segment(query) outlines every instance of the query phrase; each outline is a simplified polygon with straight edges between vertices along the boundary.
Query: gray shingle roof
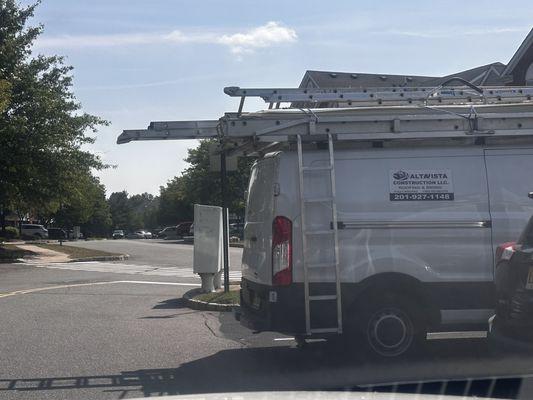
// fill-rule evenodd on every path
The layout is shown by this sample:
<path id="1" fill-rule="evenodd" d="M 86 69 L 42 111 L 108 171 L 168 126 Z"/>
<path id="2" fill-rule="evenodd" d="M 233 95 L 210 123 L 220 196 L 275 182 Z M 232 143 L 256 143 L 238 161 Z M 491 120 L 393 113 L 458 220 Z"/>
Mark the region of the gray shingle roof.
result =
<path id="1" fill-rule="evenodd" d="M 436 79 L 438 77 L 382 74 L 358 73 L 323 71 L 307 71 L 302 81 L 301 87 L 311 81 L 314 87 L 351 87 L 355 88 L 372 87 L 414 86 L 424 86 L 425 82 Z"/>
<path id="2" fill-rule="evenodd" d="M 474 84 L 482 85 L 503 85 L 506 81 L 500 76 L 505 68 L 504 64 L 497 62 L 448 75 L 443 77 L 406 75 L 376 74 L 323 71 L 307 70 L 299 87 L 313 87 L 330 88 L 351 87 L 355 88 L 374 87 L 394 87 L 398 86 L 403 87 L 438 86 L 448 79 L 457 76 L 462 78 Z"/>

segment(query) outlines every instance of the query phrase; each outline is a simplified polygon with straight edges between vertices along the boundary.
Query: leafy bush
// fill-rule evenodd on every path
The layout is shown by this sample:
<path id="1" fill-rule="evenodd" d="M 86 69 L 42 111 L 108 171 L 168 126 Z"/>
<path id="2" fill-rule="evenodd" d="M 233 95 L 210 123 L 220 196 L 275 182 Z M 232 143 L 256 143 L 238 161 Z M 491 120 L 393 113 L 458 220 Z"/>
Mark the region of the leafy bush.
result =
<path id="1" fill-rule="evenodd" d="M 2 235 L 7 239 L 14 239 L 19 237 L 19 232 L 17 228 L 11 226 L 7 226 L 6 229 L 5 235 Z"/>

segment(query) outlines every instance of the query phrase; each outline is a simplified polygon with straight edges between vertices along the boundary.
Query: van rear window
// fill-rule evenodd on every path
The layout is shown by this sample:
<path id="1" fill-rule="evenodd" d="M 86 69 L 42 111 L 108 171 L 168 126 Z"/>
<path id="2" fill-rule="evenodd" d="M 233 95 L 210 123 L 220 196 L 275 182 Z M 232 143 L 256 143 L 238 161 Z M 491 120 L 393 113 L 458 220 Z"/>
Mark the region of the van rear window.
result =
<path id="1" fill-rule="evenodd" d="M 271 158 L 257 163 L 252 169 L 249 184 L 246 211 L 246 217 L 247 221 L 257 222 L 266 220 L 270 218 L 272 213 L 273 183 L 275 168 L 276 163 Z"/>

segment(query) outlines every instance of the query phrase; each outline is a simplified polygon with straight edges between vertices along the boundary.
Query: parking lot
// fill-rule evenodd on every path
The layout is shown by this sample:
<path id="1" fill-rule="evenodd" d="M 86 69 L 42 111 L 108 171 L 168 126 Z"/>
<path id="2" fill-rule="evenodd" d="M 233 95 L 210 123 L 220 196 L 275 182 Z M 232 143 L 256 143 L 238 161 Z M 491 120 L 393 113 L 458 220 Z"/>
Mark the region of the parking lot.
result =
<path id="1" fill-rule="evenodd" d="M 461 377 L 483 377 L 533 373 L 531 354 L 512 352 L 492 346 L 485 340 L 441 340 L 428 342 L 423 352 L 411 358 L 391 361 L 370 360 L 363 352 L 351 351 L 338 342 L 313 342 L 305 349 L 297 349 L 292 338 L 276 333 L 255 333 L 240 326 L 231 313 L 200 311 L 188 309 L 181 298 L 186 291 L 199 286 L 198 279 L 170 274 L 141 274 L 118 266 L 142 267 L 145 252 L 152 252 L 163 268 L 171 272 L 176 265 L 185 266 L 192 250 L 191 245 L 154 240 L 150 241 L 110 241 L 80 242 L 74 244 L 119 252 L 132 252 L 129 264 L 117 263 L 114 272 L 102 272 L 79 269 L 66 269 L 18 264 L 0 264 L 0 306 L 2 310 L 0 353 L 5 362 L 0 365 L 0 399 L 63 398 L 76 399 L 89 398 L 102 399 L 175 394 L 212 393 L 251 390 L 350 389 L 359 384 Z M 238 259 L 240 249 L 232 249 L 232 256 Z"/>
<path id="2" fill-rule="evenodd" d="M 191 269 L 193 264 L 193 243 L 181 240 L 145 239 L 119 239 L 117 240 L 101 240 L 69 242 L 67 244 L 73 246 L 77 246 L 117 253 L 123 253 L 131 256 L 124 263 L 130 264 L 147 265 L 164 268 L 167 267 L 176 267 L 180 268 Z M 240 271 L 241 267 L 241 261 L 242 249 L 238 248 L 230 247 L 230 270 Z"/>

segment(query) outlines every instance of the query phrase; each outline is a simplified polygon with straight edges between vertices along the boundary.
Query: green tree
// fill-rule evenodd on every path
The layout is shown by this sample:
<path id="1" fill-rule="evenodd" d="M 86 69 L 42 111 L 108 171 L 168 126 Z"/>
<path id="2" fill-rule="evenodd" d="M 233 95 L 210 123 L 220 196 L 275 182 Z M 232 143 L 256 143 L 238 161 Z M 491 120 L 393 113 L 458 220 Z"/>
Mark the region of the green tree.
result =
<path id="1" fill-rule="evenodd" d="M 69 203 L 60 205 L 58 210 L 49 219 L 54 225 L 62 227 L 71 228 L 77 225 L 81 226 L 82 232 L 87 236 L 107 236 L 111 226 L 111 213 L 105 195 L 105 188 L 99 181 L 99 179 L 91 175 L 87 175 L 83 180 L 79 181 L 76 190 L 71 194 Z"/>
<path id="2" fill-rule="evenodd" d="M 132 195 L 128 200 L 129 207 L 132 213 L 132 218 L 130 225 L 134 229 L 152 229 L 158 226 L 155 217 L 158 200 L 152 194 L 146 193 L 136 195 Z"/>
<path id="3" fill-rule="evenodd" d="M 125 190 L 121 192 L 115 192 L 111 194 L 108 200 L 108 204 L 110 208 L 113 229 L 123 229 L 129 231 L 133 231 L 139 229 L 152 229 L 158 226 L 157 219 L 157 213 L 159 205 L 159 198 L 147 193 L 129 196 Z"/>
<path id="4" fill-rule="evenodd" d="M 120 192 L 113 192 L 110 196 L 108 200 L 111 216 L 113 229 L 122 229 L 126 230 L 130 229 L 132 217 L 132 212 L 128 200 L 128 194 L 125 190 Z"/>
<path id="5" fill-rule="evenodd" d="M 98 126 L 107 123 L 97 117 L 81 112 L 81 106 L 72 92 L 72 67 L 64 65 L 62 57 L 32 56 L 31 46 L 42 30 L 42 26 L 27 26 L 28 20 L 32 17 L 37 4 L 21 7 L 13 0 L 0 0 L 0 80 L 2 84 L 0 117 L 0 201 L 2 231 L 5 227 L 4 216 L 9 209 L 14 210 L 20 215 L 30 213 L 51 214 L 62 206 L 76 200 L 79 181 L 91 174 L 91 170 L 106 167 L 97 156 L 82 149 L 83 145 L 94 142 L 94 138 L 87 135 L 87 131 L 95 132 Z"/>
<path id="6" fill-rule="evenodd" d="M 11 88 L 9 82 L 5 80 L 0 80 L 0 113 L 4 111 L 8 106 L 10 101 L 11 93 Z"/>
<path id="7" fill-rule="evenodd" d="M 211 171 L 209 159 L 211 140 L 203 140 L 197 148 L 188 150 L 188 157 L 184 160 L 191 165 L 181 175 L 170 180 L 165 187 L 160 187 L 160 199 L 159 218 L 160 222 L 167 224 L 175 223 L 181 220 L 193 220 L 193 204 L 221 205 L 220 173 Z M 247 158 L 239 158 L 237 171 L 230 171 L 227 175 L 227 196 L 229 212 L 244 216 L 244 199 L 250 174 L 250 170 L 253 159 Z"/>
<path id="8" fill-rule="evenodd" d="M 193 204 L 185 200 L 185 190 L 182 177 L 175 177 L 164 186 L 160 186 L 159 206 L 157 219 L 160 226 L 175 225 L 181 221 L 189 220 L 193 220 Z"/>

